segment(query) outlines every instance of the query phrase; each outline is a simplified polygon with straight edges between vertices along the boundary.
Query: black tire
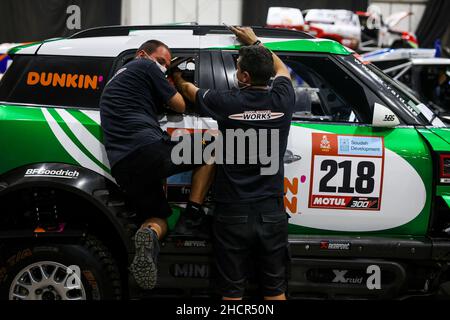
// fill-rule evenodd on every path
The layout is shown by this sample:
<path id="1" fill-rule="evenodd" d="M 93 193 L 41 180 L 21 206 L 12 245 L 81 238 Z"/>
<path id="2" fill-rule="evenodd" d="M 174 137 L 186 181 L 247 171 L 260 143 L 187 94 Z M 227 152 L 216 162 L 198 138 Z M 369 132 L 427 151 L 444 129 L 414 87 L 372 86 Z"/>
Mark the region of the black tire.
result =
<path id="1" fill-rule="evenodd" d="M 22 246 L 11 250 L 5 261 L 0 261 L 0 300 L 9 299 L 11 285 L 13 281 L 23 269 L 31 265 L 45 261 L 51 261 L 63 265 L 67 267 L 73 265 L 79 266 L 81 273 L 81 280 L 84 291 L 86 300 L 114 300 L 121 299 L 122 293 L 120 276 L 118 267 L 107 248 L 97 239 L 91 236 L 87 236 L 76 241 L 72 244 L 57 244 L 55 240 L 42 244 L 43 243 Z"/>

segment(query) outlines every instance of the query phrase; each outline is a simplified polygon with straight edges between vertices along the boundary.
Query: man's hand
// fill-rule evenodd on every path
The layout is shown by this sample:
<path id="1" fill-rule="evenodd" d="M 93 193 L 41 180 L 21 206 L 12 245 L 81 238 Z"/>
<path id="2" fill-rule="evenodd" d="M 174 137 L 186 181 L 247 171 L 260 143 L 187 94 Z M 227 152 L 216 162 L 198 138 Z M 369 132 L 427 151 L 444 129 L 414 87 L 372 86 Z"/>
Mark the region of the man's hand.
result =
<path id="1" fill-rule="evenodd" d="M 182 82 L 184 79 L 182 78 L 182 74 L 181 70 L 174 70 L 171 74 L 171 76 L 174 82 L 175 86 L 179 87 L 178 86 L 178 84 Z"/>
<path id="2" fill-rule="evenodd" d="M 186 104 L 184 99 L 182 95 L 180 93 L 176 93 L 167 103 L 167 106 L 175 112 L 184 113 L 186 108 Z M 182 79 L 181 75 L 181 71 L 177 68 L 174 68 L 170 70 L 167 80 L 176 87 L 178 88 L 178 84 L 176 83 L 180 83 Z"/>
<path id="3" fill-rule="evenodd" d="M 253 45 L 258 39 L 254 32 L 252 28 L 248 27 L 232 27 L 231 25 L 230 30 L 235 34 L 239 41 L 245 45 Z M 290 78 L 290 74 L 289 71 L 279 57 L 273 52 L 272 52 L 274 63 L 275 78 L 280 76 L 284 76 Z M 259 44 L 262 45 L 264 44 Z"/>
<path id="4" fill-rule="evenodd" d="M 181 94 L 189 101 L 193 103 L 195 103 L 196 98 L 196 94 L 198 90 L 198 88 L 193 84 L 183 79 L 181 71 L 175 71 L 172 73 L 172 77 L 175 85 Z"/>
<path id="5" fill-rule="evenodd" d="M 255 43 L 258 39 L 252 28 L 248 27 L 243 27 L 235 26 L 237 27 L 230 26 L 230 30 L 235 34 L 239 41 L 245 45 L 251 45 Z"/>

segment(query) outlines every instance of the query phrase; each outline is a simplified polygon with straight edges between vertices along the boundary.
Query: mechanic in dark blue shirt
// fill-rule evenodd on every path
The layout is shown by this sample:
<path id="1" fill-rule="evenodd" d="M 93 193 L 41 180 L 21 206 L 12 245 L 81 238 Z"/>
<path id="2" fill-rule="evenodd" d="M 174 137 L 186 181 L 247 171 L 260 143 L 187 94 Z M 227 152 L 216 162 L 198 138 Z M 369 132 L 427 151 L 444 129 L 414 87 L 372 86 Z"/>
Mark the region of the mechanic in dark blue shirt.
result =
<path id="1" fill-rule="evenodd" d="M 249 267 L 249 258 L 254 258 L 265 299 L 270 300 L 284 300 L 287 287 L 286 272 L 289 259 L 288 246 L 288 216 L 285 211 L 283 202 L 284 188 L 284 179 L 283 156 L 286 150 L 287 140 L 295 102 L 295 95 L 288 70 L 281 60 L 262 45 L 251 28 L 236 27 L 231 29 L 245 46 L 240 48 L 235 80 L 239 88 L 227 91 L 210 90 L 200 89 L 190 83 L 183 80 L 179 72 L 174 75 L 175 84 L 184 96 L 198 107 L 200 114 L 207 115 L 217 120 L 220 134 L 223 140 L 222 147 L 222 159 L 218 159 L 218 151 L 216 150 L 217 171 L 215 185 L 215 198 L 216 206 L 214 214 L 213 233 L 214 254 L 218 273 L 218 286 L 223 299 L 242 299 L 244 293 Z M 275 166 L 262 159 L 263 155 L 269 155 Z M 245 143 L 237 146 L 231 142 L 244 138 Z M 268 82 L 275 73 L 271 88 Z"/>
<path id="2" fill-rule="evenodd" d="M 186 105 L 183 98 L 164 76 L 171 62 L 171 54 L 169 48 L 163 43 L 157 40 L 146 41 L 137 51 L 135 59 L 119 69 L 106 86 L 101 96 L 100 105 L 101 125 L 103 130 L 105 147 L 112 169 L 112 175 L 127 195 L 139 218 L 145 220 L 135 237 L 136 254 L 130 269 L 138 285 L 145 289 L 151 289 L 155 285 L 157 272 L 156 268 L 159 249 L 159 241 L 167 232 L 167 218 L 172 213 L 163 189 L 163 179 L 178 173 L 194 169 L 189 203 L 180 221 L 191 221 L 190 226 L 198 227 L 202 219 L 201 206 L 211 183 L 214 166 L 203 165 L 197 166 L 191 163 L 177 165 L 172 162 L 171 153 L 175 145 L 167 133 L 161 129 L 158 120 L 158 115 L 163 113 L 163 105 L 179 113 L 185 112 Z M 188 224 L 178 225 L 181 229 L 186 230 Z"/>

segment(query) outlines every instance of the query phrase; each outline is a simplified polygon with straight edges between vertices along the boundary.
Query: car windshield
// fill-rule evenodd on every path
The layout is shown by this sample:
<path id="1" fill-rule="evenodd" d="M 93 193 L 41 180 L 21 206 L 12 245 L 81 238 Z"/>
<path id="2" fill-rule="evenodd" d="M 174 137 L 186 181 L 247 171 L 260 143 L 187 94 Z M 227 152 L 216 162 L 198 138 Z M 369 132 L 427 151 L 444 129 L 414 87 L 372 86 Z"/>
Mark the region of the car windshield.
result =
<path id="1" fill-rule="evenodd" d="M 446 127 L 447 125 L 440 119 L 436 113 L 432 111 L 429 107 L 422 103 L 400 83 L 388 76 L 371 63 L 364 63 L 355 58 L 348 57 L 340 57 L 346 61 L 350 61 L 353 66 L 356 66 L 364 71 L 364 73 L 385 89 L 384 91 L 392 96 L 412 115 L 417 118 L 418 117 L 425 119 L 430 124 L 437 127 Z"/>

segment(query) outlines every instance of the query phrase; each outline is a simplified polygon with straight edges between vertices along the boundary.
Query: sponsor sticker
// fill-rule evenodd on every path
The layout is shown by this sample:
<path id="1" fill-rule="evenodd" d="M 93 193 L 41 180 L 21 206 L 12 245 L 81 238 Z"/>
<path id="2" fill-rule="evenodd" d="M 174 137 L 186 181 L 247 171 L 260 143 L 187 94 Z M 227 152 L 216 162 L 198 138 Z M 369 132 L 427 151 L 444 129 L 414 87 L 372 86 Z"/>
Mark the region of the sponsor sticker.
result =
<path id="1" fill-rule="evenodd" d="M 257 111 L 246 111 L 242 113 L 229 115 L 229 119 L 235 120 L 254 121 L 270 120 L 279 118 L 285 115 L 281 112 L 273 112 L 270 110 L 259 110 Z"/>
<path id="2" fill-rule="evenodd" d="M 320 249 L 327 250 L 342 250 L 347 251 L 351 249 L 351 244 L 348 242 L 335 242 L 325 241 L 321 241 L 320 244 Z"/>
<path id="3" fill-rule="evenodd" d="M 177 263 L 170 266 L 169 268 L 169 272 L 173 277 L 178 278 L 208 278 L 210 273 L 210 269 L 208 264 L 181 263 Z"/>
<path id="4" fill-rule="evenodd" d="M 206 247 L 206 241 L 200 240 L 201 241 L 191 240 L 185 240 L 183 241 L 181 240 L 176 242 L 176 247 L 199 247 L 203 248 Z"/>
<path id="5" fill-rule="evenodd" d="M 76 179 L 79 177 L 79 173 L 77 170 L 55 169 L 50 169 L 40 168 L 38 169 L 27 169 L 24 175 L 24 177 L 46 177 L 59 178 L 72 179 Z"/>
<path id="6" fill-rule="evenodd" d="M 384 161 L 384 144 L 383 137 L 341 135 L 325 133 L 312 133 L 312 172 L 309 201 L 309 208 L 360 210 L 380 210 L 383 179 Z"/>
<path id="7" fill-rule="evenodd" d="M 377 137 L 371 137 L 349 136 L 338 136 L 338 155 L 348 155 L 371 156 L 376 156 L 381 157 L 383 154 L 383 147 L 381 138 Z"/>
<path id="8" fill-rule="evenodd" d="M 26 84 L 32 86 L 38 85 L 46 87 L 76 88 L 81 89 L 99 89 L 99 82 L 103 82 L 103 76 L 99 75 L 79 74 L 66 73 L 50 72 L 37 72 L 31 71 L 27 73 Z"/>

